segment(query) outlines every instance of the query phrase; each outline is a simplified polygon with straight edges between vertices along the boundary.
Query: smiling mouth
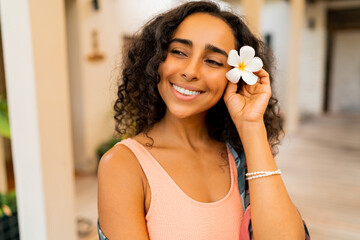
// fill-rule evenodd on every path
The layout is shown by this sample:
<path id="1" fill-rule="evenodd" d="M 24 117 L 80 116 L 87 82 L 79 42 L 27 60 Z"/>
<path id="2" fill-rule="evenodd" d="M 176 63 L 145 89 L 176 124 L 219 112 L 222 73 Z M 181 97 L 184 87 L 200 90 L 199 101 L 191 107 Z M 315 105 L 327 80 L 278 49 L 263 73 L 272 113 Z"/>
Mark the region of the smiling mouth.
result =
<path id="1" fill-rule="evenodd" d="M 188 96 L 193 96 L 201 94 L 201 92 L 195 91 L 190 90 L 182 88 L 174 84 L 172 84 L 172 85 L 175 90 L 183 95 Z"/>

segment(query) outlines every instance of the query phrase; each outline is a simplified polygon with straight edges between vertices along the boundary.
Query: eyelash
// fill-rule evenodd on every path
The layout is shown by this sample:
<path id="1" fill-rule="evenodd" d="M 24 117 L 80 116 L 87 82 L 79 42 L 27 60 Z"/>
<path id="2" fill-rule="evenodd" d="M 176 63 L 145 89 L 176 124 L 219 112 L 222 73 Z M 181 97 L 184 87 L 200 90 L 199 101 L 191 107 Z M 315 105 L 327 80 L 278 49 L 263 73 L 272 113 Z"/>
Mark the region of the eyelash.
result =
<path id="1" fill-rule="evenodd" d="M 221 67 L 223 66 L 223 64 L 216 61 L 214 60 L 209 59 L 205 60 L 207 63 Z M 172 52 L 171 53 L 178 55 L 184 56 L 188 56 L 186 54 L 178 50 L 174 49 L 170 51 Z"/>
<path id="2" fill-rule="evenodd" d="M 171 53 L 178 55 L 187 56 L 186 54 L 178 50 L 173 49 L 172 51 L 171 49 Z"/>
<path id="3" fill-rule="evenodd" d="M 223 66 L 223 64 L 213 60 L 209 59 L 205 61 L 209 63 L 209 64 L 213 64 L 217 66 Z"/>

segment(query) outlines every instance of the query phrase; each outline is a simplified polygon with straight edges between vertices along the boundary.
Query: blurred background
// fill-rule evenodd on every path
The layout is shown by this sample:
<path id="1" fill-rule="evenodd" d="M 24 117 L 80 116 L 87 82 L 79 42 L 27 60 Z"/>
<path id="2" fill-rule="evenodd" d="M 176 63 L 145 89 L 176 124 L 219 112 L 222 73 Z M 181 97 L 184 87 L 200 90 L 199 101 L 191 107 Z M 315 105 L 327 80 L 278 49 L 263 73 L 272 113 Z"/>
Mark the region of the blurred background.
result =
<path id="1" fill-rule="evenodd" d="M 153 16 L 183 2 L 176 0 L 0 0 L 0 159 L 0 239 L 52 239 L 97 239 L 97 180 L 96 173 L 99 157 L 120 139 L 114 137 L 113 106 L 121 65 L 122 50 L 131 39 L 131 35 Z M 264 40 L 274 51 L 277 69 L 274 77 L 274 91 L 278 98 L 285 121 L 286 133 L 279 150 L 276 160 L 291 198 L 307 223 L 312 239 L 360 239 L 360 0 L 230 0 L 218 2 L 222 8 L 229 9 L 245 17 L 252 31 Z"/>

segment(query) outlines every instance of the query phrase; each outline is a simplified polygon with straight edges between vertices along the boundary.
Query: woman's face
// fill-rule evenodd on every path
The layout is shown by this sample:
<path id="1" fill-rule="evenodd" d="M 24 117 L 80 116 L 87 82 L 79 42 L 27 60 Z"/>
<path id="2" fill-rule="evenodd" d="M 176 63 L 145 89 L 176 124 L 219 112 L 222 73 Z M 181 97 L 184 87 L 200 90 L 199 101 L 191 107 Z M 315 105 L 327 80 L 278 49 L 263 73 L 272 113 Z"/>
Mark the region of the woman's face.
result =
<path id="1" fill-rule="evenodd" d="M 235 48 L 235 40 L 231 29 L 223 20 L 205 13 L 197 13 L 187 17 L 178 27 L 169 45 L 167 56 L 165 60 L 159 66 L 160 81 L 158 85 L 159 92 L 167 107 L 168 111 L 175 116 L 179 118 L 184 118 L 200 114 L 205 112 L 216 104 L 222 96 L 228 81 L 225 76 L 226 72 L 231 68 L 227 63 L 227 54 L 230 50 Z"/>

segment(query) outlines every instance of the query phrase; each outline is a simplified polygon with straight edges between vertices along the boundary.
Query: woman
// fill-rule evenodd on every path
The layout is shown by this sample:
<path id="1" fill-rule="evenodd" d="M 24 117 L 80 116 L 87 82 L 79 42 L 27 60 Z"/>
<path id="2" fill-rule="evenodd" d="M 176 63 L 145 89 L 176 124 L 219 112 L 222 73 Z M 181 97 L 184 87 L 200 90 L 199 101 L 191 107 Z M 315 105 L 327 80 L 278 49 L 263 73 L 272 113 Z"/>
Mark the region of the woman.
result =
<path id="1" fill-rule="evenodd" d="M 122 134 L 135 131 L 134 136 L 117 144 L 102 157 L 98 173 L 98 184 L 99 236 L 103 239 L 196 239 L 249 239 L 249 231 L 254 239 L 305 239 L 304 227 L 300 216 L 288 195 L 274 160 L 272 151 L 278 142 L 281 126 L 276 99 L 272 97 L 270 84 L 271 58 L 268 50 L 262 41 L 253 36 L 243 21 L 232 13 L 221 11 L 216 4 L 208 2 L 189 2 L 156 17 L 145 25 L 140 33 L 136 35 L 126 57 L 121 84 L 118 90 L 118 98 L 115 104 L 117 131 Z M 228 52 L 246 45 L 251 46 L 264 63 L 264 69 L 257 71 L 254 85 L 248 85 L 241 81 L 235 84 L 228 81 L 226 75 L 232 67 L 228 65 Z M 250 194 L 251 213 L 245 197 L 245 184 Z M 245 183 L 245 171 L 255 177 Z M 259 171 L 267 171 L 271 176 L 262 176 Z"/>

